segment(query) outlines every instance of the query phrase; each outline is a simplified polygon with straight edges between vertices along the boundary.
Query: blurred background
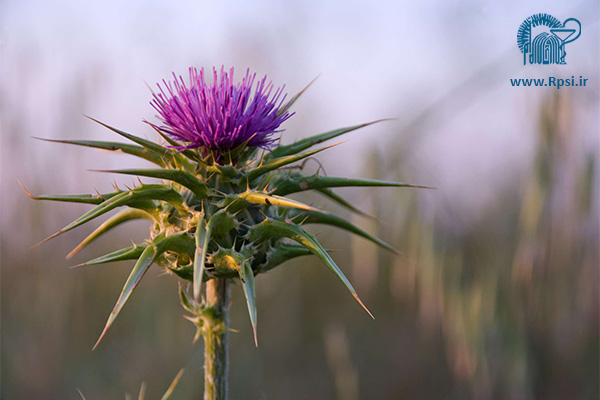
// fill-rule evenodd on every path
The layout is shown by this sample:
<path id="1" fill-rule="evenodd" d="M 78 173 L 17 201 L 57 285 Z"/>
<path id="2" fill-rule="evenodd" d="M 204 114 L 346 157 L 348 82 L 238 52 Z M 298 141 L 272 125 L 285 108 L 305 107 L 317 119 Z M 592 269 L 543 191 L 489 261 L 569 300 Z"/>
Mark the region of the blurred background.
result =
<path id="1" fill-rule="evenodd" d="M 83 117 L 89 115 L 136 135 L 156 138 L 142 120 L 154 118 L 148 87 L 173 73 L 185 74 L 188 67 L 235 66 L 239 75 L 248 67 L 294 93 L 319 76 L 295 107 L 296 115 L 286 123 L 283 142 L 332 129 L 386 117 L 396 118 L 347 135 L 348 142 L 317 157 L 327 174 L 396 180 L 432 186 L 437 190 L 393 189 L 340 189 L 358 207 L 382 221 L 354 216 L 353 221 L 402 250 L 403 256 L 390 255 L 364 240 L 318 226 L 311 227 L 352 281 L 377 320 L 371 321 L 329 271 L 311 257 L 300 258 L 257 279 L 260 348 L 255 348 L 241 288 L 234 288 L 231 325 L 240 331 L 231 335 L 231 399 L 594 399 L 599 397 L 598 295 L 599 237 L 599 3 L 595 1 L 436 1 L 414 2 L 307 1 L 303 2 L 85 1 L 1 0 L 1 98 L 1 398 L 6 399 L 80 399 L 77 388 L 90 400 L 135 397 L 144 381 L 147 399 L 159 399 L 182 366 L 187 369 L 172 398 L 197 399 L 202 391 L 202 344 L 191 346 L 195 328 L 181 317 L 176 278 L 151 269 L 98 349 L 91 351 L 133 263 L 126 262 L 79 269 L 67 267 L 147 237 L 148 225 L 133 221 L 67 262 L 64 257 L 94 226 L 85 226 L 38 247 L 29 248 L 87 210 L 85 205 L 32 202 L 18 186 L 18 179 L 34 194 L 111 192 L 113 182 L 128 184 L 132 179 L 100 174 L 88 170 L 142 166 L 132 157 L 38 141 L 31 137 L 118 140 L 112 133 Z M 582 37 L 567 46 L 567 66 L 524 65 L 516 43 L 517 27 L 530 15 L 541 12 L 582 21 Z M 560 88 L 510 87 L 509 78 L 548 78 L 588 77 L 588 87 Z M 303 197 L 302 200 L 349 215 L 322 197 Z"/>

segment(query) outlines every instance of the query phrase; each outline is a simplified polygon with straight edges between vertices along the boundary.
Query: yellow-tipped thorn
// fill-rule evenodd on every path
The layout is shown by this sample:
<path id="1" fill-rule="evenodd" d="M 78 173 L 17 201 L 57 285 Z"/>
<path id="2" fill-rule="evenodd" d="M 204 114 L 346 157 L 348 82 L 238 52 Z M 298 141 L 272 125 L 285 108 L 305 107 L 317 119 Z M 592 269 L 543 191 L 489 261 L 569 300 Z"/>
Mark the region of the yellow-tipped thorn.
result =
<path id="1" fill-rule="evenodd" d="M 165 399 L 169 397 L 171 395 L 185 371 L 185 369 L 181 368 L 165 393 L 162 398 Z"/>
<path id="2" fill-rule="evenodd" d="M 39 199 L 37 197 L 32 195 L 24 186 L 20 181 L 20 180 L 17 179 L 17 181 L 20 186 L 30 198 L 35 200 Z"/>
<path id="3" fill-rule="evenodd" d="M 146 386 L 145 382 L 142 382 L 140 389 L 139 395 L 138 396 L 138 400 L 144 400 L 146 391 Z"/>
<path id="4" fill-rule="evenodd" d="M 199 339 L 200 339 L 201 335 L 202 334 L 198 331 L 195 335 L 192 341 L 192 344 L 196 344 Z"/>
<path id="5" fill-rule="evenodd" d="M 107 331 L 110 326 L 111 325 L 107 325 L 103 330 L 100 336 L 95 344 L 92 349 L 92 351 L 94 351 L 100 343 L 103 338 L 105 335 Z"/>
<path id="6" fill-rule="evenodd" d="M 77 390 L 82 400 L 86 400 L 86 398 L 83 394 L 79 388 L 77 388 Z"/>
<path id="7" fill-rule="evenodd" d="M 429 189 L 436 190 L 439 188 L 429 186 L 417 185 L 407 184 L 406 187 L 414 188 Z"/>
<path id="8" fill-rule="evenodd" d="M 302 226 L 310 216 L 308 215 L 306 215 L 304 219 L 298 224 L 301 226 Z"/>
<path id="9" fill-rule="evenodd" d="M 72 251 L 67 254 L 65 258 L 68 260 L 70 259 L 84 247 L 84 242 L 81 242 L 80 244 L 75 247 Z"/>
<path id="10" fill-rule="evenodd" d="M 360 299 L 357 294 L 353 294 L 353 296 L 356 300 L 363 308 L 369 315 L 372 319 L 375 319 L 374 315 L 373 315 L 365 305 Z"/>
<path id="11" fill-rule="evenodd" d="M 30 247 L 30 249 L 36 248 L 38 246 L 58 236 L 63 233 L 64 233 L 63 231 L 59 231 L 57 232 L 43 240 L 37 243 Z"/>
<path id="12" fill-rule="evenodd" d="M 196 321 L 196 317 L 187 315 L 184 315 L 183 318 L 193 323 L 194 323 L 198 322 Z"/>

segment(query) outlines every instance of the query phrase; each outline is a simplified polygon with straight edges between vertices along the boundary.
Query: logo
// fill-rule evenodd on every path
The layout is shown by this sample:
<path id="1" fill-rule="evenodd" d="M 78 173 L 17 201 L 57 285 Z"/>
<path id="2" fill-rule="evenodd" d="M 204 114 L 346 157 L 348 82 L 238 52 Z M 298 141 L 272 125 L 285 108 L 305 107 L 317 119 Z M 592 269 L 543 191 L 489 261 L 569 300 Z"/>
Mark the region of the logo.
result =
<path id="1" fill-rule="evenodd" d="M 541 13 L 530 16 L 519 26 L 517 37 L 517 43 L 523 55 L 524 66 L 528 62 L 531 64 L 553 64 L 566 65 L 565 57 L 566 57 L 565 45 L 576 40 L 581 35 L 581 24 L 576 18 L 570 18 L 561 23 L 558 19 L 548 14 Z"/>

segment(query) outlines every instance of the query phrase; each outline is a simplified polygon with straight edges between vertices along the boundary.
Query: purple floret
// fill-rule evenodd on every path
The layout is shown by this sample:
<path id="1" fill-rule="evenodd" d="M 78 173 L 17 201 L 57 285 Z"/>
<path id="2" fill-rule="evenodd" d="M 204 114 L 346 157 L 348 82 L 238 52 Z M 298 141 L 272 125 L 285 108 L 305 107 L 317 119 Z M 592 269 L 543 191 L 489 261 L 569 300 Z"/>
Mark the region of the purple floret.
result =
<path id="1" fill-rule="evenodd" d="M 267 82 L 266 76 L 257 83 L 253 94 L 252 90 L 256 76 L 248 71 L 240 83 L 233 84 L 233 68 L 227 73 L 221 67 L 220 74 L 213 67 L 213 82 L 209 84 L 205 80 L 204 68 L 199 70 L 192 67 L 189 71 L 189 88 L 184 82 L 182 76 L 178 77 L 174 74 L 174 82 L 163 81 L 164 87 L 158 84 L 160 93 L 153 93 L 151 104 L 158 112 L 164 125 L 155 127 L 185 145 L 176 148 L 180 150 L 195 148 L 211 151 L 218 156 L 247 142 L 248 146 L 258 147 L 268 149 L 279 139 L 272 134 L 279 132 L 278 127 L 292 115 L 281 108 L 285 97 L 282 93 L 284 87 L 277 88 L 272 96 L 273 85 L 271 81 Z"/>

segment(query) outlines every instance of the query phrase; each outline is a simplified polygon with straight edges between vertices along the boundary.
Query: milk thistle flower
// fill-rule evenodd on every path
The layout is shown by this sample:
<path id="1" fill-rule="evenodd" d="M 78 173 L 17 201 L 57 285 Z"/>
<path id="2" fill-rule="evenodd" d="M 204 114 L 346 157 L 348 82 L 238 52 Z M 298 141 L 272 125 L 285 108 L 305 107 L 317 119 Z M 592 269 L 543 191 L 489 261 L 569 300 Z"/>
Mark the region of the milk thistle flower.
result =
<path id="1" fill-rule="evenodd" d="M 254 94 L 252 90 L 257 74 L 250 74 L 249 68 L 244 78 L 235 85 L 233 80 L 234 72 L 232 67 L 228 74 L 222 66 L 219 75 L 213 67 L 213 83 L 206 83 L 204 69 L 189 68 L 189 88 L 181 76 L 173 75 L 175 79 L 171 82 L 163 81 L 163 86 L 157 85 L 160 91 L 154 94 L 151 104 L 159 113 L 164 125 L 157 128 L 174 139 L 186 143 L 178 149 L 201 148 L 204 153 L 212 151 L 219 160 L 222 152 L 233 150 L 243 144 L 267 149 L 271 147 L 277 139 L 273 137 L 280 125 L 293 115 L 281 107 L 286 96 L 282 94 L 284 87 L 277 88 L 272 96 L 273 85 L 266 76 L 256 83 Z"/>
<path id="2" fill-rule="evenodd" d="M 144 183 L 109 193 L 29 196 L 35 199 L 93 204 L 92 209 L 51 236 L 47 240 L 78 227 L 116 209 L 121 210 L 106 220 L 69 253 L 68 258 L 116 226 L 133 219 L 149 220 L 151 233 L 147 240 L 93 259 L 80 265 L 95 265 L 124 260 L 137 260 L 94 348 L 99 344 L 150 267 L 156 264 L 191 287 L 191 291 L 180 285 L 179 296 L 187 317 L 196 327 L 196 339 L 203 336 L 205 347 L 205 400 L 222 400 L 227 398 L 227 352 L 229 292 L 231 282 L 238 282 L 243 290 L 256 343 L 258 335 L 255 290 L 255 275 L 267 272 L 296 257 L 314 255 L 337 277 L 362 307 L 372 316 L 345 275 L 315 236 L 304 230 L 307 224 L 324 224 L 340 228 L 363 237 L 388 250 L 398 252 L 393 247 L 342 217 L 286 197 L 294 193 L 315 191 L 355 213 L 362 213 L 332 189 L 340 187 L 420 187 L 400 182 L 306 174 L 300 162 L 331 147 L 312 148 L 322 143 L 379 121 L 336 129 L 308 137 L 286 145 L 279 144 L 274 136 L 281 124 L 291 116 L 289 110 L 306 88 L 286 102 L 282 87 L 271 95 L 274 86 L 263 77 L 252 90 L 256 77 L 248 72 L 239 84 L 233 83 L 233 68 L 229 73 L 213 71 L 213 83 L 206 83 L 203 71 L 191 68 L 189 88 L 180 77 L 171 83 L 163 82 L 160 93 L 154 93 L 152 103 L 165 124 L 160 126 L 149 123 L 168 144 L 162 145 L 96 121 L 132 143 L 79 140 L 49 140 L 57 142 L 121 152 L 141 158 L 153 164 L 154 168 L 120 169 L 106 172 L 162 179 L 160 184 Z M 258 148 L 267 150 L 259 155 Z M 205 293 L 201 295 L 204 281 Z"/>

